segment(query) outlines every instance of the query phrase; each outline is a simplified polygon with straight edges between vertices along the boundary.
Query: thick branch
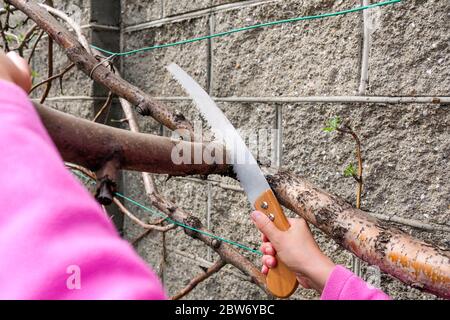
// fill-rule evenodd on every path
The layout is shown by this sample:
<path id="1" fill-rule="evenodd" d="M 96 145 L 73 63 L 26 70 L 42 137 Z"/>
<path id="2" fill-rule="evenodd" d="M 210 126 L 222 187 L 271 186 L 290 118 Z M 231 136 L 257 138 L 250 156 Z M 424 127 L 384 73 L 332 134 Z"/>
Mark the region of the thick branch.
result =
<path id="1" fill-rule="evenodd" d="M 92 78 L 98 83 L 102 84 L 115 94 L 126 99 L 136 106 L 137 109 L 141 114 L 150 116 L 162 124 L 173 130 L 179 128 L 186 129 L 192 132 L 192 127 L 188 121 L 181 115 L 175 114 L 169 111 L 160 103 L 154 100 L 147 94 L 135 86 L 132 85 L 117 75 L 108 68 L 99 62 L 95 57 L 88 53 L 76 37 L 63 26 L 48 12 L 36 3 L 31 1 L 19 0 L 9 0 L 10 3 L 30 17 L 40 28 L 48 33 L 65 51 L 70 60 L 76 64 L 78 68 L 88 75 L 92 74 Z"/>
<path id="2" fill-rule="evenodd" d="M 330 236 L 339 244 L 370 264 L 379 266 L 381 270 L 394 276 L 407 284 L 446 298 L 450 298 L 450 254 L 448 250 L 444 250 L 413 238 L 399 230 L 389 226 L 359 209 L 355 209 L 345 201 L 318 188 L 301 178 L 288 173 L 281 173 L 267 177 L 281 203 L 298 214 Z"/>
<path id="3" fill-rule="evenodd" d="M 56 110 L 37 105 L 37 109 L 47 130 L 53 139 L 65 161 L 76 163 L 97 172 L 110 158 L 120 158 L 120 168 L 135 171 L 175 175 L 198 174 L 208 175 L 217 172 L 229 173 L 230 168 L 224 164 L 209 165 L 204 162 L 198 164 L 174 164 L 172 160 L 172 152 L 177 149 L 190 150 L 190 162 L 194 163 L 195 152 L 203 153 L 206 147 L 200 143 L 191 143 L 148 134 L 133 133 L 129 131 L 105 126 L 72 116 Z M 225 163 L 224 158 L 220 162 Z"/>

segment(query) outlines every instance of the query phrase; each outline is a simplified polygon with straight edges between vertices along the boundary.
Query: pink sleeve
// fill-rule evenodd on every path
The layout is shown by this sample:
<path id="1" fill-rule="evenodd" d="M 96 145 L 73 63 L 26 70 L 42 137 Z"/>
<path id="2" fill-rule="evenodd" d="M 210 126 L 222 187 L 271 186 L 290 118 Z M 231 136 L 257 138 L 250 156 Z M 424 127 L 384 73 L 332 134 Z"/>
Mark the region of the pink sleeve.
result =
<path id="1" fill-rule="evenodd" d="M 0 299 L 164 299 L 165 295 L 159 280 L 144 262 L 139 258 L 130 245 L 119 237 L 109 219 L 90 195 L 65 168 L 63 162 L 49 137 L 32 105 L 23 91 L 15 85 L 0 80 L 0 179 L 1 183 L 0 202 L 1 206 L 0 217 Z"/>
<path id="2" fill-rule="evenodd" d="M 361 279 L 345 268 L 339 265 L 334 268 L 331 274 L 322 293 L 321 300 L 391 300 L 390 297 L 377 288 L 372 287 Z"/>

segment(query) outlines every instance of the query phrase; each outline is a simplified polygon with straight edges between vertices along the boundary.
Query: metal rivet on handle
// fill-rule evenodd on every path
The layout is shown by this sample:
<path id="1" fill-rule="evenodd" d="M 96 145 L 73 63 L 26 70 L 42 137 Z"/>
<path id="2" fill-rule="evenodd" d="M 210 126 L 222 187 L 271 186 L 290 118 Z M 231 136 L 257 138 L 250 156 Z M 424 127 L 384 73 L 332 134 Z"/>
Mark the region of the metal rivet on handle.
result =
<path id="1" fill-rule="evenodd" d="M 276 220 L 275 219 L 275 217 L 271 212 L 268 216 L 268 218 L 272 221 Z"/>
<path id="2" fill-rule="evenodd" d="M 267 209 L 268 207 L 268 203 L 264 201 L 265 202 L 262 202 L 261 206 L 263 209 Z"/>

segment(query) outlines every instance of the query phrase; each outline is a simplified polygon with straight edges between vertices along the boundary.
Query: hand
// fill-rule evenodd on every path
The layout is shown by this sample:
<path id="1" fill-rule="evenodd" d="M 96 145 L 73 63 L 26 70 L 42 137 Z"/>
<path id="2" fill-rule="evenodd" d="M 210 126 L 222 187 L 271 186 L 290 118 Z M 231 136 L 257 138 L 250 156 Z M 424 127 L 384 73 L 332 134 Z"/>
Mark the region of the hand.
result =
<path id="1" fill-rule="evenodd" d="M 8 81 L 14 83 L 20 87 L 28 93 L 31 88 L 32 83 L 31 78 L 31 72 L 29 67 L 26 61 L 15 52 L 9 52 L 8 54 L 4 54 L 1 50 L 0 53 L 0 79 Z"/>
<path id="2" fill-rule="evenodd" d="M 297 274 L 298 281 L 303 287 L 314 289 L 321 293 L 335 265 L 320 249 L 315 241 L 307 223 L 304 219 L 288 219 L 291 226 L 289 230 L 283 232 L 277 229 L 267 216 L 260 212 L 256 211 L 252 213 L 252 218 L 257 227 L 263 234 L 263 242 L 261 249 L 264 255 L 262 259 L 263 264 L 262 273 L 267 274 L 270 268 L 274 268 L 277 263 L 277 258 L 281 259 L 287 266 L 291 270 Z"/>

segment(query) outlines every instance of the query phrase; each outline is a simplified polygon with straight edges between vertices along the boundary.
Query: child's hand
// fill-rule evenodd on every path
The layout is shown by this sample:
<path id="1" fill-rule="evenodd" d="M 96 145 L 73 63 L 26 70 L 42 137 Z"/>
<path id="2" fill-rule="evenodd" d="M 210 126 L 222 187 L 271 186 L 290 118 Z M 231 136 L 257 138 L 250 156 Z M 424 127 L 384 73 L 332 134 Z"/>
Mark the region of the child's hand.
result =
<path id="1" fill-rule="evenodd" d="M 287 231 L 283 232 L 277 229 L 273 223 L 261 212 L 256 211 L 252 213 L 252 218 L 258 228 L 263 234 L 263 242 L 261 249 L 264 255 L 262 259 L 263 264 L 262 271 L 266 275 L 269 269 L 275 267 L 277 262 L 275 255 L 281 259 L 292 271 L 296 273 L 300 284 L 306 288 L 313 288 L 321 293 L 335 265 L 327 256 L 323 254 L 314 239 L 308 225 L 304 219 L 288 219 L 292 227 Z"/>
<path id="2" fill-rule="evenodd" d="M 30 69 L 26 61 L 22 58 L 15 52 L 9 52 L 8 54 L 4 54 L 1 50 L 0 52 L 0 79 L 8 81 L 14 83 L 19 86 L 28 93 L 31 88 L 32 83 L 31 78 L 31 74 Z"/>

